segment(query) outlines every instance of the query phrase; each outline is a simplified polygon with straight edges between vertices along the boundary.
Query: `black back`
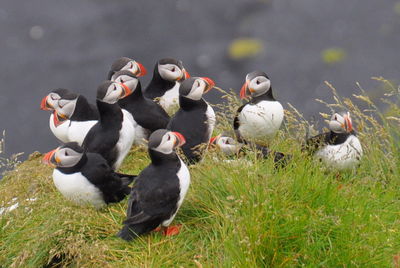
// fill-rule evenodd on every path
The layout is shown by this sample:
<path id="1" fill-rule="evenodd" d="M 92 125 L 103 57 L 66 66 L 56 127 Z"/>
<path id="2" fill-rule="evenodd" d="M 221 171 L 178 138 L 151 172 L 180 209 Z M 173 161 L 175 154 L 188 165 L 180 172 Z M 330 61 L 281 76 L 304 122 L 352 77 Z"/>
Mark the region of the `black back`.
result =
<path id="1" fill-rule="evenodd" d="M 187 159 L 190 164 L 197 162 L 201 160 L 206 146 L 199 148 L 199 145 L 208 143 L 209 135 L 208 119 L 206 113 L 208 105 L 203 99 L 197 100 L 199 101 L 192 100 L 183 96 L 179 96 L 180 108 L 169 122 L 167 129 L 181 133 L 186 138 L 186 143 L 181 147 Z"/>
<path id="2" fill-rule="evenodd" d="M 312 154 L 315 152 L 320 148 L 325 145 L 338 145 L 343 143 L 347 140 L 349 136 L 354 135 L 355 135 L 355 132 L 353 131 L 349 133 L 336 133 L 332 131 L 322 133 L 311 138 L 307 139 L 305 146 L 303 146 L 303 149 L 307 150 L 308 152 Z"/>
<path id="3" fill-rule="evenodd" d="M 140 81 L 139 81 L 136 89 L 134 89 L 133 93 L 126 97 L 118 101 L 120 107 L 128 111 L 133 117 L 136 122 L 142 127 L 149 130 L 151 133 L 158 129 L 165 129 L 170 119 L 169 115 L 165 111 L 165 110 L 151 99 L 144 97 L 142 91 Z"/>
<path id="4" fill-rule="evenodd" d="M 99 113 L 95 105 L 89 104 L 89 103 L 85 97 L 81 95 L 79 95 L 77 99 L 76 106 L 73 114 L 70 119 L 72 121 L 83 121 L 98 120 L 99 118 Z"/>
<path id="5" fill-rule="evenodd" d="M 164 221 L 170 218 L 177 211 L 177 203 L 179 199 L 180 190 L 179 179 L 177 174 L 181 167 L 180 161 L 175 152 L 168 155 L 149 149 L 149 153 L 152 163 L 143 170 L 138 176 L 135 182 L 135 186 L 132 190 L 128 205 L 127 214 L 127 218 L 124 222 L 125 225 L 118 235 L 123 239 L 130 240 L 139 235 L 149 232 L 154 229 Z"/>
<path id="6" fill-rule="evenodd" d="M 86 136 L 83 142 L 82 146 L 85 150 L 89 152 L 98 153 L 105 158 L 110 166 L 112 167 L 117 159 L 119 153 L 116 147 L 115 147 L 119 139 L 119 132 L 122 127 L 123 115 L 121 110 L 118 104 L 110 104 L 97 100 L 97 107 L 100 114 L 100 119 L 90 130 Z"/>
<path id="7" fill-rule="evenodd" d="M 175 86 L 176 82 L 174 81 L 169 81 L 162 78 L 159 73 L 158 68 L 158 61 L 155 66 L 152 79 L 149 84 L 146 88 L 144 92 L 144 96 L 150 99 L 155 99 L 155 98 L 163 96 L 165 92 L 171 89 Z"/>
<path id="8" fill-rule="evenodd" d="M 57 169 L 64 174 L 71 174 L 79 172 L 101 191 L 103 195 L 103 198 L 106 204 L 120 201 L 125 198 L 125 196 L 129 194 L 131 189 L 128 185 L 131 181 L 132 182 L 135 176 L 119 174 L 114 172 L 107 163 L 107 162 L 101 155 L 94 153 L 86 153 L 78 163 L 78 164 L 72 167 L 67 168 L 63 167 L 58 167 Z"/>

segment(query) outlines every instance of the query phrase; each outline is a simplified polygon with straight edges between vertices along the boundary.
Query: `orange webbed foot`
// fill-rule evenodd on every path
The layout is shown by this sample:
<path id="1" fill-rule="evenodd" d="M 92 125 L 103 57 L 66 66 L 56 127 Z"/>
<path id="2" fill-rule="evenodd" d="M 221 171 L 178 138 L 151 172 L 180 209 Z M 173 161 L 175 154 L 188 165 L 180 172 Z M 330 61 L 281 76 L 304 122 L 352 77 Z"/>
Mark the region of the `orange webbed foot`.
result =
<path id="1" fill-rule="evenodd" d="M 182 226 L 181 224 L 178 225 L 166 227 L 164 227 L 163 232 L 164 235 L 167 236 L 172 236 L 176 235 L 180 233 L 180 230 Z"/>

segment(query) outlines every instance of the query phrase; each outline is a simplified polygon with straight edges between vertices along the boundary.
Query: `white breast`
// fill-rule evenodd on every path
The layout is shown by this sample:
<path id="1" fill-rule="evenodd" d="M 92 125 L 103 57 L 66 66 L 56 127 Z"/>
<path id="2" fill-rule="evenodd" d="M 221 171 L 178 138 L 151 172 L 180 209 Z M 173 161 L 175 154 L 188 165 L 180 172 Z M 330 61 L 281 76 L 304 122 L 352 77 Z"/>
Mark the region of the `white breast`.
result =
<path id="1" fill-rule="evenodd" d="M 76 142 L 81 146 L 87 134 L 90 130 L 98 121 L 96 120 L 92 120 L 88 121 L 71 121 L 71 123 L 68 129 L 68 140 L 71 142 Z"/>
<path id="2" fill-rule="evenodd" d="M 163 96 L 160 97 L 159 103 L 167 113 L 169 113 L 173 112 L 174 109 L 179 106 L 179 91 L 180 83 L 178 82 L 176 82 L 175 86 L 171 89 L 165 92 Z"/>
<path id="3" fill-rule="evenodd" d="M 52 132 L 56 137 L 56 138 L 64 143 L 65 143 L 69 142 L 68 137 L 68 127 L 70 123 L 69 119 L 65 121 L 60 125 L 56 127 L 54 124 L 54 116 L 55 115 L 51 114 L 49 122 L 49 125 Z"/>
<path id="4" fill-rule="evenodd" d="M 336 145 L 327 145 L 323 147 L 323 148 L 316 152 L 315 156 L 323 161 L 328 167 L 340 170 L 349 169 L 356 167 L 360 160 L 363 154 L 362 146 L 359 140 L 356 136 L 352 135 L 347 138 L 347 139 L 344 143 Z"/>
<path id="5" fill-rule="evenodd" d="M 149 131 L 140 126 L 134 119 L 131 113 L 124 109 L 122 109 L 123 113 L 125 113 L 127 118 L 132 125 L 134 129 L 134 142 L 132 142 L 136 145 L 147 145 L 147 141 L 149 136 Z"/>
<path id="6" fill-rule="evenodd" d="M 207 122 L 208 126 L 208 133 L 209 135 L 207 140 L 210 140 L 211 137 L 216 123 L 216 118 L 215 113 L 213 109 L 209 104 L 206 111 Z"/>
<path id="7" fill-rule="evenodd" d="M 170 225 L 179 209 L 185 197 L 189 187 L 190 183 L 190 175 L 189 171 L 187 167 L 181 159 L 180 158 L 181 167 L 177 174 L 177 175 L 179 179 L 180 190 L 179 199 L 177 205 L 177 209 L 175 213 L 167 220 L 166 220 L 161 224 L 166 227 Z"/>
<path id="8" fill-rule="evenodd" d="M 240 123 L 239 127 L 239 131 L 243 138 L 248 140 L 255 139 L 260 140 L 271 139 L 276 133 L 279 129 L 282 123 L 284 115 L 284 111 L 282 105 L 277 101 L 262 101 L 257 104 L 252 105 L 248 104 L 243 109 L 239 114 L 238 117 Z"/>
<path id="9" fill-rule="evenodd" d="M 123 118 L 122 127 L 119 133 L 120 136 L 118 142 L 117 141 L 116 147 L 118 151 L 118 156 L 116 161 L 113 167 L 116 171 L 119 168 L 127 154 L 128 154 L 131 147 L 134 141 L 135 137 L 135 132 L 134 128 L 130 119 L 131 115 L 125 110 L 122 110 L 123 114 Z"/>
<path id="10" fill-rule="evenodd" d="M 70 200 L 75 203 L 79 205 L 92 205 L 96 208 L 100 208 L 105 205 L 106 205 L 104 201 L 103 196 L 100 190 L 87 180 L 80 172 L 71 174 L 64 174 L 54 168 L 53 175 L 53 181 L 56 187 L 66 199 Z"/>

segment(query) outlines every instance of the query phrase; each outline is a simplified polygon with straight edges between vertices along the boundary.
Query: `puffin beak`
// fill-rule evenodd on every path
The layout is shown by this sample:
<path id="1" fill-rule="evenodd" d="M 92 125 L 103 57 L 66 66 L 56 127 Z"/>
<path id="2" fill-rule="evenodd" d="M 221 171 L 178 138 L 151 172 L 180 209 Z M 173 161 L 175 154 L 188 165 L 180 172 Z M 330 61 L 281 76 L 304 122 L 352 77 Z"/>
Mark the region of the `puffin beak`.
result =
<path id="1" fill-rule="evenodd" d="M 186 142 L 185 138 L 184 137 L 181 133 L 177 132 L 171 132 L 174 136 L 175 134 L 176 139 L 177 137 L 178 144 L 175 144 L 176 147 L 179 147 L 185 144 Z"/>
<path id="2" fill-rule="evenodd" d="M 247 91 L 249 83 L 249 82 L 247 79 L 246 81 L 243 85 L 240 91 L 240 97 L 241 99 L 245 99 L 247 96 Z"/>
<path id="3" fill-rule="evenodd" d="M 207 93 L 209 91 L 215 86 L 215 82 L 211 79 L 207 77 L 201 77 L 201 79 L 205 81 L 207 85 L 207 86 L 203 94 Z"/>
<path id="4" fill-rule="evenodd" d="M 123 87 L 123 91 L 124 91 L 122 95 L 121 94 L 121 98 L 124 98 L 129 95 L 132 94 L 132 90 L 127 86 L 123 83 L 121 83 L 119 84 Z"/>
<path id="5" fill-rule="evenodd" d="M 220 134 L 216 136 L 215 136 L 210 139 L 209 144 L 215 144 L 216 140 L 221 137 L 221 134 Z"/>
<path id="6" fill-rule="evenodd" d="M 45 155 L 42 160 L 42 163 L 52 166 L 56 166 L 56 164 L 60 163 L 60 159 L 59 158 L 54 156 L 58 149 L 59 148 L 57 148 L 53 150 L 45 154 Z"/>
<path id="7" fill-rule="evenodd" d="M 349 115 L 345 115 L 344 117 L 345 121 L 345 128 L 347 132 L 351 132 L 353 129 L 351 120 Z"/>
<path id="8" fill-rule="evenodd" d="M 187 79 L 191 77 L 189 73 L 184 69 L 183 68 L 184 79 Z"/>
<path id="9" fill-rule="evenodd" d="M 53 110 L 53 106 L 50 105 L 47 101 L 48 95 L 44 97 L 41 102 L 40 109 L 43 110 Z"/>
<path id="10" fill-rule="evenodd" d="M 55 126 L 56 127 L 57 127 L 62 124 L 63 124 L 66 119 L 67 119 L 65 115 L 58 115 L 58 114 L 54 109 L 53 116 L 54 114 L 53 118 L 53 122 Z M 60 120 L 59 117 L 62 119 L 64 120 Z"/>
<path id="11" fill-rule="evenodd" d="M 139 77 L 143 76 L 147 74 L 147 71 L 145 67 L 140 63 L 135 61 L 135 62 L 137 66 L 139 71 L 137 72 L 139 73 L 133 73 L 138 77 Z"/>

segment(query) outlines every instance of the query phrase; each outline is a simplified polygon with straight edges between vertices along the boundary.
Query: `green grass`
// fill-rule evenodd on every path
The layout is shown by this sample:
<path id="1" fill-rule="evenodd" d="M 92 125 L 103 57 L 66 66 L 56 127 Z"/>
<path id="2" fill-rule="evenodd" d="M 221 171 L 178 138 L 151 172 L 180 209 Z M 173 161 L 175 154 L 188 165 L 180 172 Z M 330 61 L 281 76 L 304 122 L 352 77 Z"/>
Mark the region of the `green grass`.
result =
<path id="1" fill-rule="evenodd" d="M 78 207 L 65 200 L 53 185 L 50 168 L 40 163 L 41 155 L 34 154 L 0 182 L 0 206 L 4 206 L 16 196 L 20 203 L 20 207 L 0 217 L 0 267 L 41 267 L 50 263 L 55 264 L 57 257 L 60 266 L 83 267 L 291 267 L 295 266 L 318 267 L 390 267 L 394 265 L 394 258 L 400 254 L 400 163 L 399 144 L 395 137 L 399 134 L 398 126 L 385 119 L 384 115 L 375 111 L 375 117 L 371 117 L 347 100 L 338 100 L 337 104 L 351 109 L 355 124 L 359 128 L 365 154 L 360 166 L 357 170 L 340 173 L 327 170 L 319 163 L 301 152 L 299 137 L 305 134 L 300 130 L 304 127 L 293 111 L 287 114 L 288 124 L 279 134 L 272 147 L 293 154 L 293 161 L 285 169 L 275 170 L 272 160 L 258 160 L 251 154 L 239 160 L 227 162 L 225 157 L 211 149 L 203 162 L 191 168 L 192 183 L 185 201 L 175 220 L 183 225 L 181 234 L 171 237 L 165 237 L 158 233 L 152 233 L 129 243 L 115 237 L 125 216 L 126 200 L 98 211 L 91 208 Z M 144 150 L 133 150 L 124 163 L 123 172 L 136 174 L 150 162 Z M 38 198 L 34 202 L 24 200 L 33 197 Z M 382 122 L 374 120 L 378 116 Z"/>

